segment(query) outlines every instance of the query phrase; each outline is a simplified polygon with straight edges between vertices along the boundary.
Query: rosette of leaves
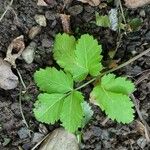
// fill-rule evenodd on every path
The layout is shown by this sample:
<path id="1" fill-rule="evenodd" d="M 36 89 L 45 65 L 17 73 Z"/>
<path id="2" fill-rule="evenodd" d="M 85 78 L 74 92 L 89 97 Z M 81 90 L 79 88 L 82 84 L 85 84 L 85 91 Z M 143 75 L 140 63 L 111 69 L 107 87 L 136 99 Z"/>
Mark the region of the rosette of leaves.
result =
<path id="1" fill-rule="evenodd" d="M 88 117 L 86 107 L 83 107 L 85 102 L 83 94 L 79 91 L 74 88 L 76 83 L 82 81 L 86 79 L 87 75 L 90 75 L 91 77 L 100 76 L 103 68 L 101 63 L 102 55 L 101 57 L 102 48 L 98 41 L 88 34 L 84 34 L 77 41 L 75 37 L 64 33 L 62 34 L 57 34 L 55 40 L 53 54 L 56 61 L 61 69 L 57 69 L 53 67 L 49 67 L 36 71 L 34 75 L 34 79 L 41 92 L 38 97 L 35 103 L 34 113 L 37 120 L 44 123 L 52 124 L 59 120 L 62 122 L 62 126 L 70 132 L 74 132 L 78 130 L 78 128 L 83 127 L 83 122 L 87 122 Z M 100 78 L 99 81 L 91 93 L 91 100 L 101 108 L 101 110 L 105 112 L 108 117 L 119 122 L 125 123 L 129 123 L 133 120 L 134 116 L 133 104 L 130 98 L 129 99 L 129 94 L 133 92 L 135 88 L 133 83 L 124 77 L 117 77 L 113 74 L 107 74 Z M 90 112 L 91 116 L 93 114 L 89 108 Z"/>

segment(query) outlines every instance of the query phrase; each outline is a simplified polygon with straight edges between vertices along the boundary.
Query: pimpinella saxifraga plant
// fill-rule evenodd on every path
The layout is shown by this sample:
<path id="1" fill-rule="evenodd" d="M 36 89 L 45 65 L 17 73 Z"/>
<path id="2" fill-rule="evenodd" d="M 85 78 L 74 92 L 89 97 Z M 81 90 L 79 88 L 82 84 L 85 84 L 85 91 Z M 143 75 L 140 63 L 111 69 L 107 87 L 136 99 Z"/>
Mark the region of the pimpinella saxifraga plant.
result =
<path id="1" fill-rule="evenodd" d="M 113 74 L 102 74 L 103 67 L 101 62 L 102 56 L 100 55 L 102 51 L 102 47 L 98 43 L 98 41 L 88 34 L 84 34 L 77 41 L 74 36 L 70 36 L 64 33 L 65 34 L 57 34 L 55 40 L 53 54 L 54 58 L 58 64 L 62 69 L 59 70 L 53 67 L 48 67 L 35 72 L 34 77 L 35 81 L 41 92 L 38 97 L 35 103 L 34 113 L 37 120 L 44 123 L 52 124 L 59 120 L 62 122 L 62 126 L 70 132 L 74 132 L 81 127 L 85 116 L 83 109 L 84 97 L 80 90 L 79 92 L 80 87 L 74 89 L 75 83 L 80 82 L 86 79 L 87 75 L 89 75 L 94 78 L 99 76 L 99 81 L 95 86 L 90 94 L 91 102 L 98 105 L 102 111 L 104 111 L 108 117 L 120 123 L 129 123 L 133 120 L 134 116 L 133 104 L 129 96 L 135 89 L 134 84 L 129 80 L 124 77 L 117 77 Z"/>

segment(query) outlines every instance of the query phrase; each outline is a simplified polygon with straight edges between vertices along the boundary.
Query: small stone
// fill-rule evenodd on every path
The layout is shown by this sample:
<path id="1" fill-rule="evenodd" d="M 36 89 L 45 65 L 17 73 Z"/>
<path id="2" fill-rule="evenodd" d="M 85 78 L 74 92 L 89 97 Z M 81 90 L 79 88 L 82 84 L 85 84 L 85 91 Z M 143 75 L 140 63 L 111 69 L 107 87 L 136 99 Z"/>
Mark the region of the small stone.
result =
<path id="1" fill-rule="evenodd" d="M 42 42 L 42 47 L 49 48 L 51 47 L 53 43 L 52 42 L 51 40 L 47 39 L 43 39 Z"/>
<path id="2" fill-rule="evenodd" d="M 142 149 L 144 149 L 147 143 L 147 140 L 144 138 L 142 137 L 138 139 L 137 142 L 138 146 Z"/>
<path id="3" fill-rule="evenodd" d="M 35 42 L 31 42 L 29 45 L 29 46 L 26 47 L 22 54 L 23 59 L 24 59 L 27 64 L 31 64 L 33 62 L 34 58 L 35 51 L 36 47 L 37 46 Z"/>
<path id="4" fill-rule="evenodd" d="M 35 15 L 34 19 L 35 19 L 36 22 L 41 26 L 46 27 L 47 23 L 46 24 L 46 19 L 44 15 Z"/>
<path id="5" fill-rule="evenodd" d="M 145 17 L 146 13 L 145 14 L 145 10 L 142 9 L 139 14 L 140 14 L 141 17 Z"/>
<path id="6" fill-rule="evenodd" d="M 83 10 L 83 7 L 80 5 L 75 5 L 71 7 L 68 9 L 68 10 L 71 15 L 76 15 L 80 14 Z"/>
<path id="7" fill-rule="evenodd" d="M 94 126 L 93 128 L 92 126 L 93 135 L 97 137 L 101 136 L 102 132 L 103 131 L 99 128 L 101 127 L 98 127 Z"/>
<path id="8" fill-rule="evenodd" d="M 41 27 L 39 26 L 35 26 L 33 27 L 29 30 L 29 34 L 28 35 L 30 39 L 34 39 L 36 35 L 38 35 L 41 31 Z"/>
<path id="9" fill-rule="evenodd" d="M 89 13 L 94 13 L 95 9 L 92 7 L 88 5 L 84 7 L 85 11 Z"/>
<path id="10" fill-rule="evenodd" d="M 20 139 L 24 139 L 28 137 L 29 133 L 29 130 L 27 128 L 23 127 L 18 131 L 18 134 Z"/>
<path id="11" fill-rule="evenodd" d="M 49 6 L 43 1 L 45 0 L 38 0 L 37 5 L 38 6 Z"/>
<path id="12" fill-rule="evenodd" d="M 38 143 L 41 139 L 42 141 L 42 139 L 44 136 L 44 134 L 36 132 L 37 133 L 34 133 L 32 141 L 33 144 Z"/>
<path id="13" fill-rule="evenodd" d="M 70 133 L 65 130 L 61 128 L 55 130 L 52 132 L 53 133 L 49 135 L 43 143 L 39 149 L 40 150 L 61 150 L 59 149 L 64 150 L 79 150 L 79 146 L 75 135 L 71 133 Z"/>
<path id="14" fill-rule="evenodd" d="M 52 11 L 46 11 L 45 14 L 46 19 L 49 20 L 53 20 L 51 21 L 55 20 L 57 15 Z"/>

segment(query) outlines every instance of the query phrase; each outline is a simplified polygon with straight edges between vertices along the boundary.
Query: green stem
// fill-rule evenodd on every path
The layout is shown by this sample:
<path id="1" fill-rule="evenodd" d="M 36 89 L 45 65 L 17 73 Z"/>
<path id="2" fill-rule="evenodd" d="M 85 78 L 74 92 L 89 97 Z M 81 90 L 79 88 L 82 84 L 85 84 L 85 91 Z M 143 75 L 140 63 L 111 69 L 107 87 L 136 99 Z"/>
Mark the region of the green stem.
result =
<path id="1" fill-rule="evenodd" d="M 138 59 L 144 55 L 145 55 L 150 52 L 150 48 L 146 50 L 140 54 L 136 56 L 122 64 L 115 68 L 109 70 L 105 72 L 104 72 L 90 80 L 82 85 L 76 88 L 75 90 L 79 90 L 88 85 L 94 81 L 98 79 L 104 75 L 115 71 L 120 69 L 128 65 Z"/>

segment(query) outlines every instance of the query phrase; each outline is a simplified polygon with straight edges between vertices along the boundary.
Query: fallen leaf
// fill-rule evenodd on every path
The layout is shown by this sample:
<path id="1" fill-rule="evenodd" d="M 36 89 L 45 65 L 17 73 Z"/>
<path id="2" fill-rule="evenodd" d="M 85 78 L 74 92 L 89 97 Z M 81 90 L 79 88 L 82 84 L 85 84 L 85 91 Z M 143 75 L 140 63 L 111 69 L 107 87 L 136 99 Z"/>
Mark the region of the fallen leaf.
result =
<path id="1" fill-rule="evenodd" d="M 79 150 L 79 148 L 77 140 L 75 135 L 71 133 L 68 132 L 62 128 L 58 128 L 60 129 L 55 129 L 46 139 L 42 144 L 40 148 L 38 149 L 41 150 L 61 150 L 59 149 L 64 150 Z"/>
<path id="2" fill-rule="evenodd" d="M 70 32 L 71 34 L 70 23 L 70 15 L 62 14 L 60 14 L 61 22 L 62 22 L 63 30 L 64 32 L 69 34 Z"/>
<path id="3" fill-rule="evenodd" d="M 98 6 L 100 4 L 101 0 L 77 0 L 83 3 L 87 3 L 92 6 Z"/>
<path id="4" fill-rule="evenodd" d="M 16 88 L 18 84 L 18 77 L 13 73 L 11 69 L 11 65 L 1 58 L 0 59 L 0 88 L 5 89 L 3 90 L 8 90 Z"/>
<path id="5" fill-rule="evenodd" d="M 6 57 L 4 60 L 8 62 L 15 68 L 16 66 L 15 61 L 19 56 L 20 58 L 20 56 L 22 53 L 25 47 L 24 40 L 24 39 L 23 35 L 22 35 L 18 37 L 13 40 L 9 46 L 7 50 Z"/>
<path id="6" fill-rule="evenodd" d="M 123 0 L 125 1 L 125 5 L 130 8 L 134 8 L 141 7 L 145 5 L 150 3 L 150 0 Z"/>

